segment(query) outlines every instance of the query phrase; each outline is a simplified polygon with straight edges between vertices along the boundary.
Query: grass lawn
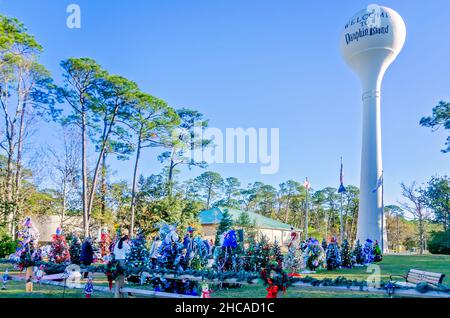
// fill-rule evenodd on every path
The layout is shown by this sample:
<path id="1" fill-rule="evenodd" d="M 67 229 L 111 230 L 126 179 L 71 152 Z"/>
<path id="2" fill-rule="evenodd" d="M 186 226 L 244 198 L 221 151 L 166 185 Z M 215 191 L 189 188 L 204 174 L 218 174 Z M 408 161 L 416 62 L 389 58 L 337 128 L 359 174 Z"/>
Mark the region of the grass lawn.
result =
<path id="1" fill-rule="evenodd" d="M 443 284 L 450 285 L 450 255 L 385 255 L 383 261 L 377 264 L 380 266 L 381 281 L 387 281 L 390 275 L 405 275 L 408 269 L 412 268 L 442 273 L 447 274 Z M 34 293 L 24 293 L 25 285 L 23 281 L 9 281 L 7 285 L 7 290 L 0 290 L 0 298 L 63 298 L 63 287 L 43 285 L 39 286 L 35 284 Z M 338 291 L 327 290 L 311 287 L 303 288 L 289 288 L 285 297 L 294 298 L 326 298 L 335 297 L 348 298 L 387 297 L 382 294 L 371 294 L 366 292 Z M 252 298 L 250 297 L 264 298 L 266 294 L 265 287 L 261 285 L 245 286 L 240 288 L 220 289 L 216 286 L 209 287 L 214 290 L 212 297 L 217 298 L 221 297 L 226 298 Z M 322 270 L 310 275 L 319 278 L 343 276 L 350 279 L 366 280 L 371 273 L 366 273 L 367 267 L 359 267 L 351 269 L 343 269 L 331 271 Z M 66 289 L 64 297 L 69 298 L 84 298 L 84 290 L 76 289 Z M 94 285 L 103 286 L 107 285 L 106 277 L 102 274 L 95 274 L 94 279 Z M 10 264 L 0 264 L 0 269 L 1 275 L 7 267 L 12 275 L 17 274 Z M 102 298 L 109 298 L 114 296 L 111 294 L 94 291 L 93 297 Z"/>

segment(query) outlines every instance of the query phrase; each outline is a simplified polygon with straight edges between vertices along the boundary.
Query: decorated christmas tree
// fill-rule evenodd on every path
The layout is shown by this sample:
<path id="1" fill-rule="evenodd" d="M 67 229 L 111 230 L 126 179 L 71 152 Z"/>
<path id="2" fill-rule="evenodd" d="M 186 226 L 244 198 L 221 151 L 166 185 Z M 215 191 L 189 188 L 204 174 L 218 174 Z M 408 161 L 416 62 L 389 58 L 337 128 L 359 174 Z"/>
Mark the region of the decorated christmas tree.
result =
<path id="1" fill-rule="evenodd" d="M 245 252 L 245 260 L 244 269 L 247 271 L 259 271 L 262 267 L 261 265 L 263 261 L 261 260 L 263 259 L 262 250 L 260 245 L 259 242 L 254 241 L 254 242 L 250 244 L 248 248 Z"/>
<path id="2" fill-rule="evenodd" d="M 341 260 L 342 266 L 348 268 L 352 268 L 353 266 L 353 262 L 352 255 L 349 244 L 347 239 L 344 239 L 344 240 L 341 247 Z"/>
<path id="3" fill-rule="evenodd" d="M 71 259 L 71 262 L 74 264 L 78 264 L 79 266 L 80 262 L 81 245 L 81 240 L 75 235 L 74 235 L 71 240 L 69 251 Z"/>
<path id="4" fill-rule="evenodd" d="M 283 254 L 282 256 L 280 245 L 277 243 L 279 242 L 275 240 L 275 241 L 270 251 L 270 259 L 273 260 L 275 260 L 281 267 L 283 260 Z"/>
<path id="5" fill-rule="evenodd" d="M 65 237 L 62 232 L 62 228 L 58 228 L 55 232 L 57 233 L 52 235 L 52 240 L 51 249 L 49 254 L 49 258 L 50 262 L 53 262 L 57 264 L 68 263 L 69 263 L 71 259 L 68 246 Z"/>
<path id="6" fill-rule="evenodd" d="M 111 239 L 106 229 L 103 229 L 101 234 L 100 243 L 100 249 L 101 257 L 105 259 L 106 258 L 109 256 L 110 252 Z"/>
<path id="7" fill-rule="evenodd" d="M 267 267 L 270 260 L 270 244 L 267 236 L 263 234 L 262 234 L 259 239 L 262 255 L 262 262 L 261 266 L 265 268 L 266 267 Z"/>
<path id="8" fill-rule="evenodd" d="M 241 259 L 242 247 L 237 241 L 237 236 L 235 230 L 232 229 L 225 233 L 221 247 L 216 247 L 215 251 L 214 260 L 214 266 L 219 272 L 226 271 L 238 271 L 242 269 Z"/>
<path id="9" fill-rule="evenodd" d="M 141 230 L 139 231 L 135 239 L 132 239 L 129 253 L 126 255 L 125 264 L 128 270 L 134 274 L 143 272 L 143 271 L 147 270 L 150 263 L 150 254 L 148 249 L 146 243 L 145 237 Z"/>
<path id="10" fill-rule="evenodd" d="M 367 239 L 364 245 L 363 252 L 364 260 L 364 264 L 369 264 L 373 262 L 374 260 L 374 252 L 373 243 L 371 239 Z"/>
<path id="11" fill-rule="evenodd" d="M 310 239 L 307 246 L 306 251 L 306 266 L 307 266 L 309 270 L 314 271 L 318 268 L 324 263 L 325 255 L 324 251 L 320 243 L 315 239 Z"/>
<path id="12" fill-rule="evenodd" d="M 365 258 L 364 259 L 363 249 L 359 239 L 358 239 L 355 245 L 355 250 L 354 248 L 353 254 L 354 262 L 361 265 L 364 264 Z"/>
<path id="13" fill-rule="evenodd" d="M 37 247 L 39 235 L 39 233 L 32 223 L 31 218 L 26 218 L 18 232 L 18 236 L 19 242 L 18 247 L 15 254 L 12 256 L 12 260 L 16 262 L 20 270 L 28 267 L 35 266 L 37 262 L 41 261 L 41 255 Z"/>
<path id="14" fill-rule="evenodd" d="M 326 262 L 327 270 L 333 270 L 339 268 L 341 264 L 341 257 L 338 245 L 334 237 L 328 246 L 326 252 Z"/>
<path id="15" fill-rule="evenodd" d="M 283 269 L 291 273 L 297 273 L 304 269 L 305 266 L 302 252 L 300 246 L 296 241 L 295 243 L 297 244 L 291 244 L 286 255 L 284 257 L 282 265 L 283 265 Z"/>

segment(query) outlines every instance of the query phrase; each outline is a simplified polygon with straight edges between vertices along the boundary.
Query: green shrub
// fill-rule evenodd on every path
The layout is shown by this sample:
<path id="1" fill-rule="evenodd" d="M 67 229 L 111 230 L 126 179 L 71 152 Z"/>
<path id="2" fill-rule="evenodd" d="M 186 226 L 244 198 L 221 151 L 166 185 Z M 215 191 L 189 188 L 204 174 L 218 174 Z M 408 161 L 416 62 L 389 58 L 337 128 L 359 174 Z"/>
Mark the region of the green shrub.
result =
<path id="1" fill-rule="evenodd" d="M 17 246 L 17 242 L 13 240 L 9 234 L 7 233 L 5 229 L 1 228 L 0 229 L 0 258 L 4 258 L 15 252 Z"/>
<path id="2" fill-rule="evenodd" d="M 430 240 L 428 242 L 428 249 L 430 253 L 435 254 L 450 254 L 450 229 L 446 230 L 448 231 L 432 232 Z"/>

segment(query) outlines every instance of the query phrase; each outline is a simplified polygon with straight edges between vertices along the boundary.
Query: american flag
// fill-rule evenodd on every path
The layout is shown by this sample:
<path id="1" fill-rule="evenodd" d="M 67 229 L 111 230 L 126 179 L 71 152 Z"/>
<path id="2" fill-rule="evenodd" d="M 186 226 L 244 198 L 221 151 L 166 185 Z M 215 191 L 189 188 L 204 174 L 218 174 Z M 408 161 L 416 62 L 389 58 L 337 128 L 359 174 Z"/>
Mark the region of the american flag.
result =
<path id="1" fill-rule="evenodd" d="M 308 190 L 309 190 L 311 186 L 310 185 L 310 181 L 309 183 L 308 178 L 306 178 L 306 181 L 304 183 L 304 187 Z"/>
<path id="2" fill-rule="evenodd" d="M 383 179 L 383 172 L 379 178 L 378 178 L 376 187 L 374 187 L 376 188 L 372 190 L 373 193 L 377 192 L 377 190 L 383 185 L 384 179 L 383 181 L 384 177 Z"/>

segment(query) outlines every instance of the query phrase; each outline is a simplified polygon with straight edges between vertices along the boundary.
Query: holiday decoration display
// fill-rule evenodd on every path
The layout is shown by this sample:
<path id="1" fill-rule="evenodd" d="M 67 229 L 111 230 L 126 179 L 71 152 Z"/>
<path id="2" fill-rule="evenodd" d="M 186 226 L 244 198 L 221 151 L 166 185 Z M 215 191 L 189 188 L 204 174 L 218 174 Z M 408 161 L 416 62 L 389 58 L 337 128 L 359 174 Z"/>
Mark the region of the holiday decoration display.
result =
<path id="1" fill-rule="evenodd" d="M 69 249 L 67 245 L 65 237 L 62 232 L 62 228 L 57 228 L 56 233 L 52 235 L 52 243 L 50 252 L 49 257 L 50 262 L 53 262 L 58 264 L 63 263 L 70 263 L 71 258 L 70 257 Z"/>
<path id="2" fill-rule="evenodd" d="M 297 276 L 300 271 L 304 269 L 305 265 L 304 262 L 303 253 L 300 246 L 297 241 L 294 241 L 290 246 L 287 253 L 284 257 L 282 263 L 283 269 L 289 272 L 291 276 Z"/>
<path id="3" fill-rule="evenodd" d="M 2 285 L 1 289 L 4 290 L 6 290 L 6 286 L 7 282 L 9 279 L 9 272 L 8 268 L 7 268 L 2 276 Z"/>
<path id="4" fill-rule="evenodd" d="M 373 247 L 374 257 L 374 262 L 378 262 L 382 261 L 383 257 L 382 255 L 382 251 L 377 240 L 376 240 Z"/>
<path id="5" fill-rule="evenodd" d="M 277 240 L 275 240 L 270 251 L 270 258 L 271 260 L 275 260 L 279 266 L 282 266 L 283 259 L 283 255 L 282 255 L 280 246 Z"/>
<path id="6" fill-rule="evenodd" d="M 81 263 L 80 261 L 81 245 L 82 245 L 81 241 L 78 236 L 74 235 L 71 240 L 69 250 L 70 257 L 72 262 L 70 263 L 79 265 Z"/>
<path id="7" fill-rule="evenodd" d="M 111 252 L 110 251 L 111 239 L 107 231 L 107 229 L 102 229 L 100 240 L 100 253 L 103 260 L 108 260 L 108 256 L 109 256 Z"/>
<path id="8" fill-rule="evenodd" d="M 41 261 L 41 255 L 39 249 L 37 248 L 39 233 L 33 225 L 31 218 L 26 218 L 21 227 L 18 234 L 19 243 L 17 248 L 16 253 L 11 256 L 11 260 L 15 262 L 20 270 L 22 270 L 25 268 L 35 266 L 37 262 Z"/>
<path id="9" fill-rule="evenodd" d="M 314 239 L 310 239 L 307 246 L 305 253 L 306 261 L 306 266 L 307 266 L 309 270 L 314 271 L 318 268 L 324 264 L 325 257 L 325 253 L 321 245 L 318 240 Z"/>
<path id="10" fill-rule="evenodd" d="M 347 239 L 344 239 L 341 248 L 341 263 L 342 267 L 348 268 L 352 268 L 354 263 L 352 253 L 350 249 L 349 243 Z"/>
<path id="11" fill-rule="evenodd" d="M 367 239 L 364 245 L 363 251 L 364 263 L 362 264 L 369 264 L 373 262 L 374 260 L 374 252 L 373 243 L 371 239 Z"/>
<path id="12" fill-rule="evenodd" d="M 44 275 L 44 265 L 39 265 L 41 266 L 34 268 L 36 269 L 34 275 L 36 279 L 38 284 L 41 284 L 41 281 Z"/>
<path id="13" fill-rule="evenodd" d="M 335 238 L 333 238 L 330 243 L 327 247 L 326 254 L 326 264 L 327 270 L 333 270 L 339 268 L 341 264 L 341 257 L 338 245 Z"/>
<path id="14" fill-rule="evenodd" d="M 292 244 L 295 244 L 298 238 L 298 235 L 296 231 L 291 227 L 290 240 L 290 242 L 288 244 L 288 248 L 290 248 Z"/>
<path id="15" fill-rule="evenodd" d="M 353 254 L 354 262 L 361 265 L 364 264 L 365 260 L 365 259 L 362 246 L 359 240 L 357 240 Z"/>
<path id="16" fill-rule="evenodd" d="M 86 282 L 84 290 L 85 292 L 85 298 L 91 298 L 93 291 L 93 281 L 92 276 L 88 276 L 87 282 Z"/>
<path id="17" fill-rule="evenodd" d="M 286 289 L 288 285 L 289 279 L 288 275 L 276 261 L 270 261 L 267 267 L 261 271 L 261 277 L 266 285 L 269 285 L 266 289 L 268 293 L 267 292 L 266 298 L 277 298 L 281 297 L 281 294 L 286 294 Z"/>
<path id="18" fill-rule="evenodd" d="M 239 271 L 242 266 L 242 260 L 240 256 L 241 252 L 241 246 L 237 242 L 236 232 L 232 229 L 225 233 L 224 233 L 222 245 L 220 247 L 216 247 L 215 252 L 214 260 L 216 270 L 220 272 L 225 271 Z"/>
<path id="19" fill-rule="evenodd" d="M 184 266 L 188 260 L 186 257 L 187 251 L 184 247 L 179 241 L 179 237 L 176 232 L 176 227 L 171 225 L 164 224 L 160 225 L 159 236 L 162 242 L 158 250 L 160 256 L 157 260 L 157 268 L 173 269 L 179 271 L 185 269 Z"/>
<path id="20" fill-rule="evenodd" d="M 208 283 L 207 285 L 206 283 L 201 285 L 202 290 L 201 293 L 201 298 L 211 298 L 211 296 L 210 296 L 213 291 L 209 289 Z"/>
<path id="21" fill-rule="evenodd" d="M 202 240 L 201 236 L 197 236 L 193 241 L 192 248 L 192 257 L 190 261 L 190 268 L 197 270 L 201 270 L 201 269 L 206 267 L 208 263 L 208 258 L 210 254 L 210 246 L 207 240 Z"/>
<path id="22" fill-rule="evenodd" d="M 138 273 L 142 273 L 144 271 L 149 269 L 150 259 L 150 254 L 148 249 L 146 245 L 145 237 L 142 231 L 138 231 L 136 238 L 131 241 L 129 253 L 126 256 L 125 262 L 125 266 L 131 270 Z"/>

